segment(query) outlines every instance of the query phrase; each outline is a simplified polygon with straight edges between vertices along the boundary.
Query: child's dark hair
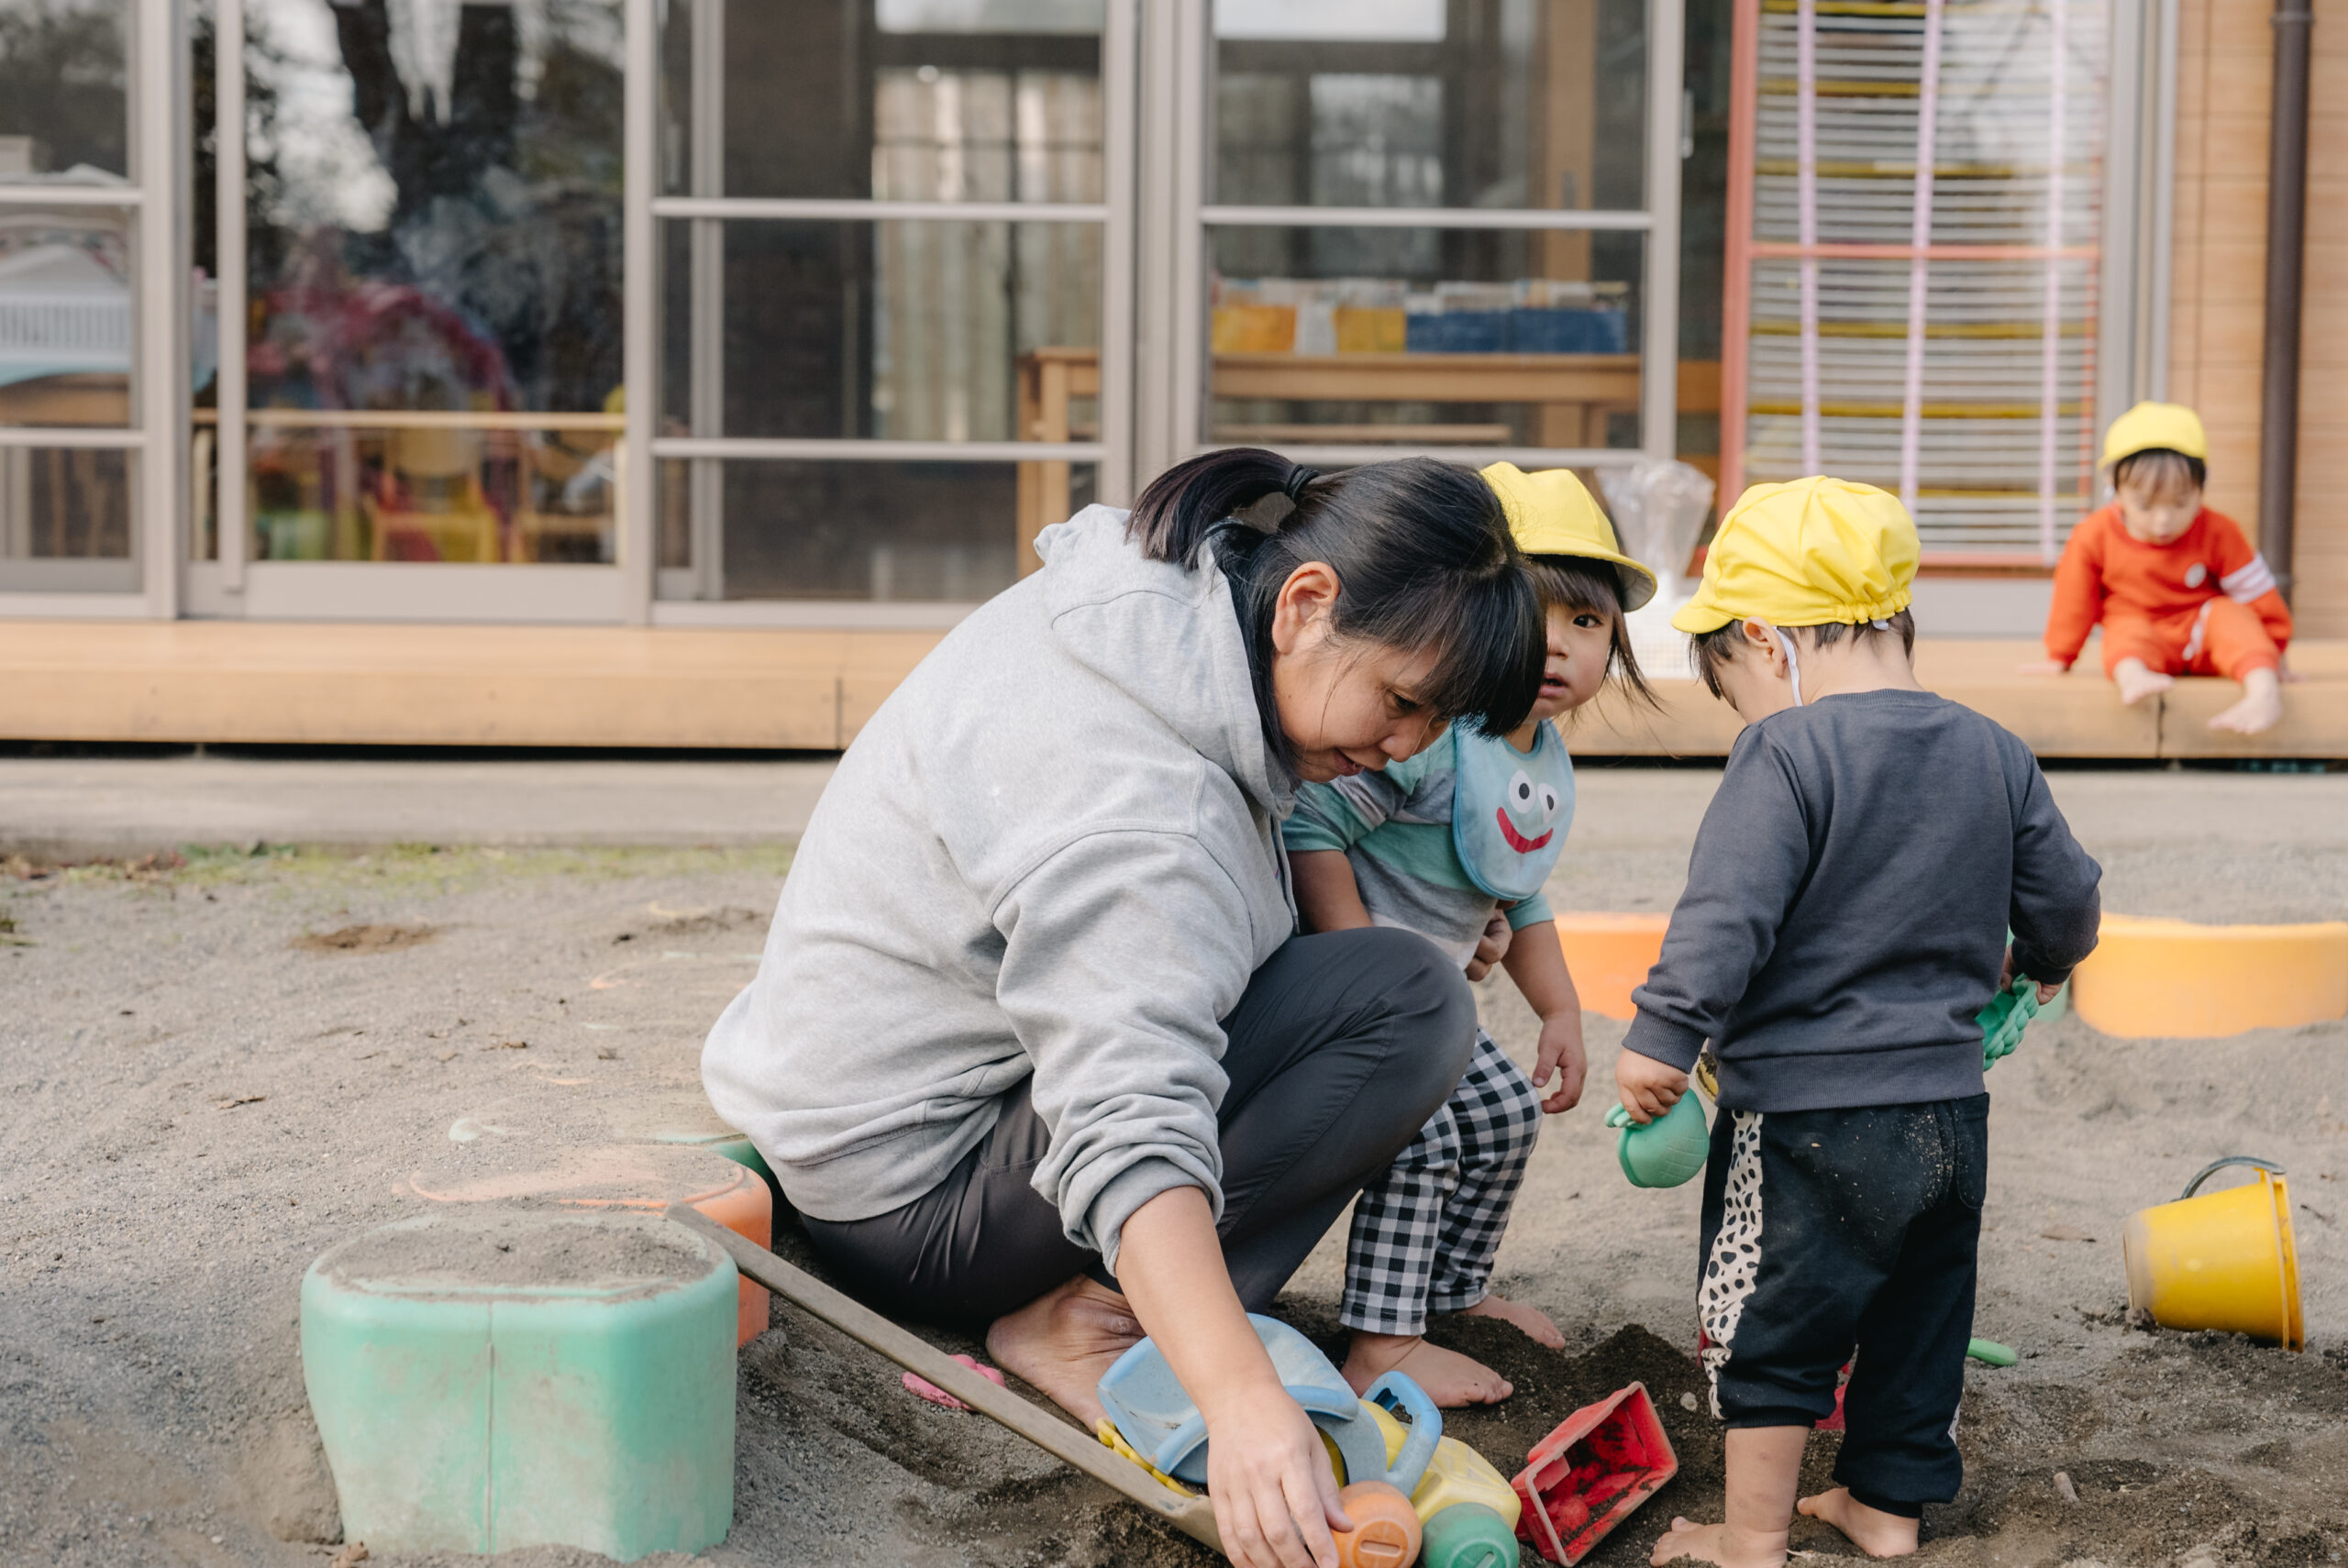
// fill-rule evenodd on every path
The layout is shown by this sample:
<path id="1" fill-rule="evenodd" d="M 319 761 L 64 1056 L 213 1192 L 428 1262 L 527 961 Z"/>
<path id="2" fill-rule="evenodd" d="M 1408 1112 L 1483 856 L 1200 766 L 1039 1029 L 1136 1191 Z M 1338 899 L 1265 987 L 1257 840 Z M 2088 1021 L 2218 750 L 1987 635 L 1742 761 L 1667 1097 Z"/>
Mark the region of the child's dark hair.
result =
<path id="1" fill-rule="evenodd" d="M 2112 468 L 2112 480 L 2115 490 L 2132 481 L 2155 496 L 2187 485 L 2197 491 L 2206 487 L 2206 461 L 2169 448 L 2147 448 L 2117 459 Z"/>
<path id="2" fill-rule="evenodd" d="M 1297 567 L 1318 560 L 1332 568 L 1340 584 L 1331 628 L 1339 638 L 1435 653 L 1434 666 L 1414 695 L 1434 713 L 1495 734 L 1519 727 L 1539 694 L 1545 655 L 1543 611 L 1496 494 L 1474 471 L 1424 458 L 1400 458 L 1323 475 L 1263 448 L 1232 448 L 1198 456 L 1164 471 L 1146 488 L 1130 515 L 1128 534 L 1152 559 L 1188 563 L 1211 538 L 1239 602 L 1266 732 L 1286 757 L 1287 743 L 1277 723 L 1270 688 L 1270 626 L 1279 591 Z M 1230 520 L 1262 499 L 1285 492 L 1295 503 L 1268 529 Z"/>
<path id="3" fill-rule="evenodd" d="M 1531 555 L 1525 560 L 1545 609 L 1558 608 L 1570 612 L 1605 614 L 1611 626 L 1608 674 L 1617 679 L 1634 700 L 1660 712 L 1661 703 L 1638 664 L 1629 635 L 1622 602 L 1622 582 L 1613 566 L 1583 558 L 1556 555 Z"/>
<path id="4" fill-rule="evenodd" d="M 1882 629 L 1870 622 L 1822 624 L 1804 627 L 1781 628 L 1790 633 L 1808 632 L 1811 647 L 1832 646 L 1848 635 L 1862 639 L 1895 635 L 1899 638 L 1904 651 L 1911 657 L 1917 631 L 1911 613 L 1905 608 L 1886 618 Z M 1742 641 L 1743 617 L 1691 638 L 1690 658 L 1700 678 L 1714 699 L 1726 698 L 1717 672 L 1720 666 L 1728 662 Z"/>

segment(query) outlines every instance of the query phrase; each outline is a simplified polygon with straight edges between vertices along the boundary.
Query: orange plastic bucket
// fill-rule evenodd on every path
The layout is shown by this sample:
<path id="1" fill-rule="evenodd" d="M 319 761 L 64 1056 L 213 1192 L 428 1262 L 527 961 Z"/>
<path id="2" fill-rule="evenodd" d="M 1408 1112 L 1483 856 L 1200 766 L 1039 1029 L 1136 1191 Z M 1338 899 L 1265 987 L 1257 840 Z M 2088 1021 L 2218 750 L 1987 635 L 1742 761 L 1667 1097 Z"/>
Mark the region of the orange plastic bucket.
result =
<path id="1" fill-rule="evenodd" d="M 1557 914 L 1556 925 L 1563 954 L 1573 978 L 1583 1009 L 1612 1019 L 1628 1020 L 1635 1015 L 1631 991 L 1645 981 L 1658 957 L 1669 918 L 1666 913 L 1598 911 Z"/>
<path id="2" fill-rule="evenodd" d="M 2303 1352 L 2304 1324 L 2287 1188 L 2281 1167 L 2253 1156 L 2229 1156 L 2198 1173 L 2179 1200 L 2138 1211 L 2124 1224 L 2122 1240 L 2131 1308 L 2143 1310 L 2168 1328 L 2240 1332 Z M 2200 1184 L 2218 1170 L 2235 1165 L 2253 1166 L 2257 1179 L 2242 1186 L 2197 1196 Z"/>

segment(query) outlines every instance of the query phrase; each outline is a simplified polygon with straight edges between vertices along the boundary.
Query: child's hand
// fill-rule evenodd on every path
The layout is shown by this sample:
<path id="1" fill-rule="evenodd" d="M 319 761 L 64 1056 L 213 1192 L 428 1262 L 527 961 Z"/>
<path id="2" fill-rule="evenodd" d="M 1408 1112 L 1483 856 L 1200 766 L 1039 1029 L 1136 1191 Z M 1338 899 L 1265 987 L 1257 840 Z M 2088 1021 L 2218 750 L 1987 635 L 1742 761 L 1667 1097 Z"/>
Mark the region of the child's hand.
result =
<path id="1" fill-rule="evenodd" d="M 1627 1049 L 1617 1056 L 1617 1080 L 1621 1101 L 1632 1121 L 1642 1125 L 1667 1112 L 1687 1090 L 1689 1075 L 1665 1063 Z"/>
<path id="2" fill-rule="evenodd" d="M 1465 969 L 1466 977 L 1471 981 L 1479 981 L 1505 956 L 1511 944 L 1512 933 L 1506 912 L 1495 911 L 1479 942 L 1475 955 Z"/>
<path id="3" fill-rule="evenodd" d="M 1999 987 L 2000 992 L 2010 988 L 2015 977 L 2014 961 L 2012 950 L 2010 944 L 2005 951 Z M 2036 986 L 2036 1001 L 2043 1007 L 2052 1002 L 2060 991 L 2061 986 L 2038 982 Z"/>
<path id="4" fill-rule="evenodd" d="M 1579 1009 L 1543 1019 L 1533 1080 L 1536 1088 L 1549 1083 L 1553 1074 L 1557 1075 L 1556 1087 L 1542 1099 L 1542 1110 L 1548 1114 L 1560 1114 L 1578 1104 L 1585 1086 L 1587 1063 Z"/>

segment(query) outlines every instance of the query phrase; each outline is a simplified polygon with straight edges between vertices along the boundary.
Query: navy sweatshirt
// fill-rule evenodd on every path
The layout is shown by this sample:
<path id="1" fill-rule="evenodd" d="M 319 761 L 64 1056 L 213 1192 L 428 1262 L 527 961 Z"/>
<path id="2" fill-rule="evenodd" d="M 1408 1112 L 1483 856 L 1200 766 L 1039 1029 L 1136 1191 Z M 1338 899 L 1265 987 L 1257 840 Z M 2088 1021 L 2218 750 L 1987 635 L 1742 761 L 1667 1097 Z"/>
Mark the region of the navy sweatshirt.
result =
<path id="1" fill-rule="evenodd" d="M 1712 1041 L 1724 1108 L 1764 1111 L 1854 1108 L 1956 1099 L 1983 1091 L 1982 1035 L 1975 1016 L 1994 996 L 2010 927 L 2018 972 L 2057 984 L 2096 946 L 2100 869 L 2073 837 L 2030 750 L 2012 734 L 1968 709 L 1925 691 L 1886 690 L 1825 697 L 1750 724 L 1737 740 L 1692 849 L 1689 878 L 1655 968 L 1633 996 L 1638 1009 L 1624 1047 L 1686 1070 Z"/>

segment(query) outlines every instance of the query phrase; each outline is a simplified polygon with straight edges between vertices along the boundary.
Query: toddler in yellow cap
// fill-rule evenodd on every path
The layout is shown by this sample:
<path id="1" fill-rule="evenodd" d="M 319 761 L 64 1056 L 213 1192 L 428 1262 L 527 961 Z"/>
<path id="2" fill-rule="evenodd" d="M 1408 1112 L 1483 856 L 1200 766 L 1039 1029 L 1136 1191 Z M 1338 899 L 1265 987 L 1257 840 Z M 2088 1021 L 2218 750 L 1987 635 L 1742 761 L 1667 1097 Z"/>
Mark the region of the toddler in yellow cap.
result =
<path id="1" fill-rule="evenodd" d="M 1595 698 L 1611 676 L 1645 693 L 1623 616 L 1654 594 L 1654 575 L 1621 551 L 1609 521 L 1570 469 L 1527 474 L 1506 463 L 1482 471 L 1503 507 L 1545 609 L 1546 651 L 1539 698 L 1523 726 L 1504 737 L 1468 734 L 1457 724 L 1412 757 L 1325 784 L 1304 784 L 1284 829 L 1300 911 L 1308 933 L 1378 924 L 1414 930 L 1451 954 L 1474 979 L 1501 962 L 1542 1021 L 1535 1065 L 1530 1077 L 1482 1032 L 1455 1093 L 1355 1204 L 1339 1316 L 1354 1335 L 1344 1370 L 1357 1390 L 1400 1367 L 1446 1406 L 1505 1397 L 1511 1386 L 1485 1364 L 1423 1341 L 1429 1313 L 1461 1312 L 1501 1318 L 1555 1349 L 1565 1340 L 1545 1313 L 1491 1293 L 1490 1272 L 1545 1113 L 1563 1112 L 1578 1101 L 1585 1072 L 1580 1005 L 1542 890 L 1572 821 L 1571 760 L 1553 721 Z"/>
<path id="2" fill-rule="evenodd" d="M 1749 490 L 1721 525 L 1697 595 L 1677 613 L 1708 685 L 1746 721 L 1700 831 L 1659 960 L 1641 988 L 1615 1075 L 1625 1110 L 1643 1123 L 1673 1106 L 1708 1047 L 1720 1088 L 1703 1191 L 1698 1306 L 1714 1413 L 1728 1423 L 1725 1522 L 1701 1526 L 1677 1518 L 1652 1558 L 1770 1564 L 1784 1561 L 1808 1431 L 1835 1408 L 1838 1369 L 1851 1364 L 1835 1488 L 1799 1503 L 1876 1556 L 1914 1551 L 1923 1504 L 1955 1498 L 1963 1472 L 1953 1433 L 1972 1320 L 1988 1140 L 1979 1011 L 2015 974 L 2030 977 L 2046 999 L 2097 941 L 2099 869 L 2073 839 L 2027 746 L 1990 720 L 1920 688 L 1911 666 L 1916 531 L 1897 498 L 1867 485 L 1811 478 Z"/>
<path id="3" fill-rule="evenodd" d="M 2124 703 L 2132 704 L 2170 687 L 2177 675 L 2218 675 L 2242 683 L 2243 698 L 2210 720 L 2210 728 L 2255 735 L 2282 718 L 2282 660 L 2294 628 L 2273 573 L 2233 520 L 2203 504 L 2208 438 L 2193 410 L 2170 403 L 2141 403 L 2114 422 L 2107 436 L 2102 460 L 2110 468 L 2115 500 L 2078 523 L 2057 566 L 2045 636 L 2047 661 L 2029 668 L 2034 674 L 2067 671 L 2099 623 L 2103 628 L 2103 665 Z"/>

